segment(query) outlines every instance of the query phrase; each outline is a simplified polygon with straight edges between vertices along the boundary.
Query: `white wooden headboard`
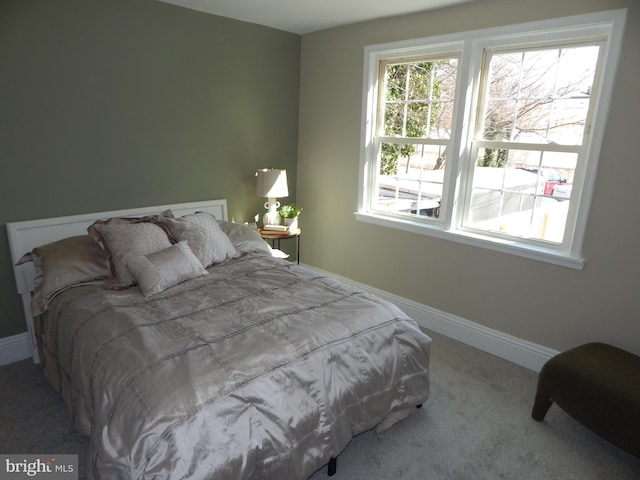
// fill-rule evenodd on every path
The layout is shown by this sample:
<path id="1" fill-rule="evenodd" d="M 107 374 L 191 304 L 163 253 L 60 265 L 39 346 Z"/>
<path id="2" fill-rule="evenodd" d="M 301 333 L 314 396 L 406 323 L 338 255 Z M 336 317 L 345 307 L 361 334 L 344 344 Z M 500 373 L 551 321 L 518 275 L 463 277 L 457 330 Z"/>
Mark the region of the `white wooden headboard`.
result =
<path id="1" fill-rule="evenodd" d="M 211 213 L 219 220 L 228 220 L 227 199 L 219 199 L 206 201 L 146 207 L 114 211 L 102 212 L 10 223 L 6 225 L 17 290 L 21 296 L 34 362 L 38 364 L 39 358 L 33 320 L 31 313 L 31 297 L 35 276 L 35 270 L 32 262 L 28 262 L 21 265 L 15 265 L 23 255 L 36 247 L 71 236 L 86 234 L 89 226 L 97 220 L 105 219 L 113 217 L 131 217 L 151 215 L 170 209 L 176 217 L 200 211 L 205 211 Z"/>

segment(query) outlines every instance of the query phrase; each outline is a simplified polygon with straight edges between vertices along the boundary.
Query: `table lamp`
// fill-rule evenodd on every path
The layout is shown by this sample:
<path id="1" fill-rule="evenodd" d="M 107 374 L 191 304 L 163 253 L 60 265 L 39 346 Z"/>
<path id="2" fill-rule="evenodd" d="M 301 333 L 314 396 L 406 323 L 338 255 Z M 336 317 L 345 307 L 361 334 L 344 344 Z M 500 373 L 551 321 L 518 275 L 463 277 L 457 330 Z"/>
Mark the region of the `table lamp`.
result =
<path id="1" fill-rule="evenodd" d="M 256 195 L 262 197 L 267 197 L 268 201 L 264 205 L 267 210 L 263 217 L 263 221 L 264 225 L 278 225 L 280 222 L 280 217 L 278 211 L 280 204 L 276 199 L 280 197 L 288 197 L 288 191 L 286 170 L 282 169 L 267 168 L 261 169 L 255 172 L 256 180 Z"/>

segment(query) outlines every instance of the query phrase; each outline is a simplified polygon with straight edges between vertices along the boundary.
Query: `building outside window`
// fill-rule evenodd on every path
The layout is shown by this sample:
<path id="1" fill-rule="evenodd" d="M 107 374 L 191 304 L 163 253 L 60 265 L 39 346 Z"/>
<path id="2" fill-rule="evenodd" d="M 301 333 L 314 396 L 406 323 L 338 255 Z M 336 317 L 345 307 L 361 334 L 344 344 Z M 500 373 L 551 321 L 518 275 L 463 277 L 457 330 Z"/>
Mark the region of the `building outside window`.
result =
<path id="1" fill-rule="evenodd" d="M 581 247 L 621 39 L 624 10 L 439 37 L 365 48 L 365 81 L 359 219 L 574 267 L 582 268 Z"/>

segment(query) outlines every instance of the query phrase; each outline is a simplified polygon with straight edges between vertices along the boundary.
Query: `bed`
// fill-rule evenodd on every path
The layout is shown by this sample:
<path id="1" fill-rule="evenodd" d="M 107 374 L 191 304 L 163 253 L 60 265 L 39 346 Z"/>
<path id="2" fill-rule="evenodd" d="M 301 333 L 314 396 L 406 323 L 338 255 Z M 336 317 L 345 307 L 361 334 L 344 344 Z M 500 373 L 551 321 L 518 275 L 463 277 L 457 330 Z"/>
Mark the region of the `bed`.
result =
<path id="1" fill-rule="evenodd" d="M 76 429 L 91 438 L 87 472 L 89 478 L 138 479 L 210 478 L 221 479 L 305 479 L 326 464 L 335 472 L 335 460 L 354 435 L 376 427 L 382 431 L 415 411 L 429 398 L 429 338 L 396 306 L 351 286 L 276 256 L 252 227 L 228 222 L 226 200 L 208 201 L 13 223 L 7 226 L 18 291 L 22 297 L 35 360 L 41 363 L 48 380 L 64 398 Z"/>

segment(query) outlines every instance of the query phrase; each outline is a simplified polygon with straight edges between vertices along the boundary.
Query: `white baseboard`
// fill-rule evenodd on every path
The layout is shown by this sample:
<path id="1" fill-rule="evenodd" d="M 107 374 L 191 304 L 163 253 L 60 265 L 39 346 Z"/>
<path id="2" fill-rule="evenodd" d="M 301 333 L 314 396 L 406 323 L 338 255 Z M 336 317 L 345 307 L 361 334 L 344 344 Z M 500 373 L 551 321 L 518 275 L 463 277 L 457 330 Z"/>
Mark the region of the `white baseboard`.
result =
<path id="1" fill-rule="evenodd" d="M 395 304 L 422 327 L 444 335 L 527 368 L 534 371 L 539 372 L 545 362 L 560 352 L 525 340 L 524 340 L 465 319 L 390 293 L 305 264 L 307 268 L 337 279 L 366 291 Z"/>
<path id="2" fill-rule="evenodd" d="M 26 359 L 32 356 L 28 332 L 4 338 L 0 338 L 0 366 Z"/>

